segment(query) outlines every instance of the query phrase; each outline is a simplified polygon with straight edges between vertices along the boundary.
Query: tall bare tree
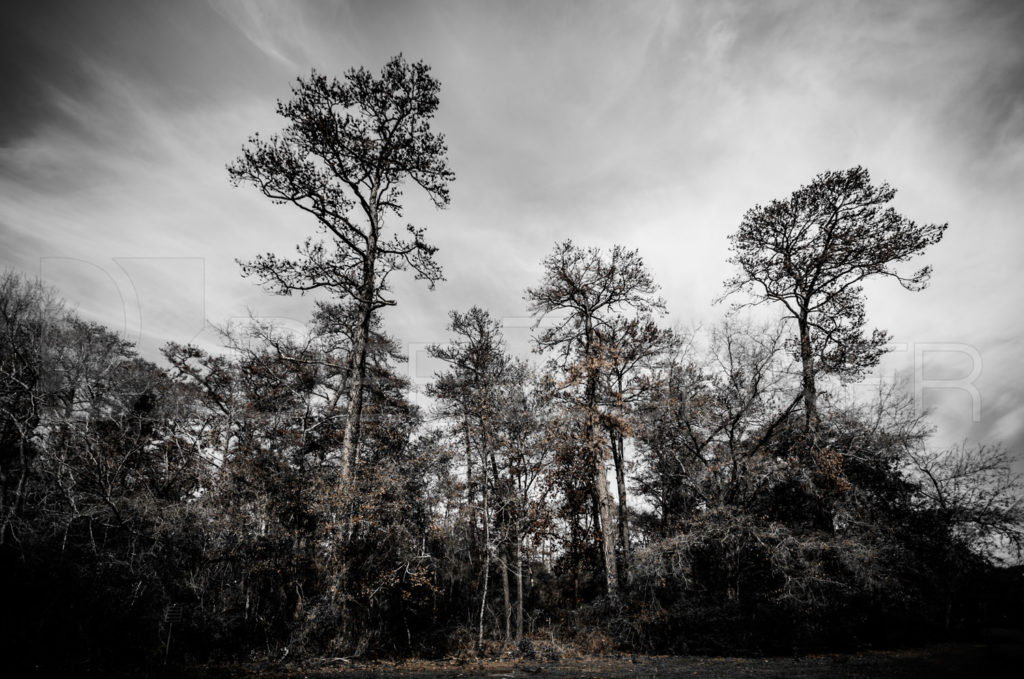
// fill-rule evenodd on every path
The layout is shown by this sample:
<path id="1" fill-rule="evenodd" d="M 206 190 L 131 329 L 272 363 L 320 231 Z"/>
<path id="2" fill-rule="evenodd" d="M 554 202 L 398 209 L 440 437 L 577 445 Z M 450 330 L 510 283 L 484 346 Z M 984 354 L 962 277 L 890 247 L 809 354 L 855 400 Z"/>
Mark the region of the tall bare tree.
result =
<path id="1" fill-rule="evenodd" d="M 877 328 L 866 338 L 864 300 L 861 282 L 870 277 L 891 277 L 908 290 L 919 291 L 927 285 L 932 267 L 924 267 L 909 275 L 898 272 L 894 265 L 911 260 L 941 240 L 947 224 L 918 225 L 889 206 L 896 193 L 888 184 L 873 185 L 867 170 L 859 166 L 848 170 L 824 172 L 786 198 L 747 210 L 737 232 L 730 236 L 733 263 L 742 270 L 726 282 L 726 296 L 742 290 L 751 294 L 755 303 L 780 302 L 797 325 L 797 354 L 801 360 L 806 432 L 813 434 L 818 426 L 817 375 L 832 374 L 851 380 L 876 365 L 890 336 Z"/>
<path id="2" fill-rule="evenodd" d="M 402 218 L 401 192 L 408 183 L 421 188 L 439 209 L 449 204 L 449 185 L 455 176 L 448 166 L 444 136 L 432 132 L 431 123 L 438 105 L 439 84 L 424 62 L 409 63 L 400 55 L 389 60 L 378 79 L 364 68 L 348 70 L 342 82 L 314 72 L 306 79 L 299 78 L 289 101 L 278 101 L 277 112 L 288 122 L 282 133 L 266 139 L 254 134 L 238 159 L 227 168 L 233 184 L 251 184 L 275 203 L 293 205 L 314 218 L 322 239 L 308 238 L 298 246 L 295 259 L 266 254 L 242 264 L 244 273 L 258 278 L 278 294 L 324 289 L 351 303 L 357 316 L 351 359 L 352 367 L 341 459 L 341 479 L 349 478 L 359 443 L 367 349 L 374 312 L 397 302 L 389 294 L 388 276 L 395 271 L 409 269 L 432 285 L 444 277 L 434 255 L 437 249 L 424 240 L 424 230 L 408 224 L 405 237 L 388 231 L 388 218 Z"/>

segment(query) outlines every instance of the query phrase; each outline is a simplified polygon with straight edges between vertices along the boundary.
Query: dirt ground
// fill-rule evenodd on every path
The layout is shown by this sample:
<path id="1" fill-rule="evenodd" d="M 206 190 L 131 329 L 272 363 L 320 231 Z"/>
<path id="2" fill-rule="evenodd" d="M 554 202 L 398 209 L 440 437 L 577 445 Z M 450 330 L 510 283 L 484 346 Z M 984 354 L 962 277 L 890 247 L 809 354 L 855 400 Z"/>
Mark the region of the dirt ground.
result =
<path id="1" fill-rule="evenodd" d="M 358 663 L 341 659 L 326 659 L 303 664 L 268 664 L 196 667 L 188 674 L 194 679 L 366 679 L 373 677 L 413 679 L 566 679 L 570 678 L 617 679 L 640 677 L 675 679 L 697 677 L 713 679 L 768 678 L 818 679 L 867 678 L 903 678 L 920 677 L 941 679 L 959 677 L 994 679 L 1024 676 L 1024 636 L 1017 634 L 997 635 L 983 643 L 949 643 L 922 648 L 782 658 L 758 658 L 646 656 L 591 657 L 567 659 L 557 662 L 455 660 Z"/>

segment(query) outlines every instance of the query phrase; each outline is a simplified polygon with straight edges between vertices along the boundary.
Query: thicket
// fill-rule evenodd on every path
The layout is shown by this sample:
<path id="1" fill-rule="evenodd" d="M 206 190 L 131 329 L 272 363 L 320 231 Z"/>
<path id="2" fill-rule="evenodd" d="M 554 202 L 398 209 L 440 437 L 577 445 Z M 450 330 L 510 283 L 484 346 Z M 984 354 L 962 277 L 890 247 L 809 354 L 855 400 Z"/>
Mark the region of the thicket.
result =
<path id="1" fill-rule="evenodd" d="M 424 67 L 396 59 L 377 81 L 360 69 L 340 83 L 314 75 L 281 110 L 292 124 L 284 138 L 253 145 L 232 171 L 237 182 L 257 182 L 276 202 L 311 203 L 327 244 L 307 240 L 295 262 L 267 256 L 246 267 L 278 292 L 327 288 L 304 335 L 256 322 L 224 331 L 224 351 L 167 344 L 161 366 L 139 357 L 129 341 L 64 309 L 56 291 L 11 272 L 0 277 L 0 552 L 4 657 L 11 665 L 78 670 L 223 658 L 343 657 L 588 651 L 785 653 L 917 640 L 1020 620 L 1022 495 L 1011 452 L 998 447 L 928 448 L 929 425 L 897 384 L 882 388 L 874 399 L 842 399 L 841 380 L 854 380 L 878 361 L 885 333 L 865 337 L 859 280 L 885 274 L 939 239 L 944 227 L 918 227 L 889 209 L 892 189 L 873 186 L 863 168 L 821 175 L 787 199 L 748 212 L 732 246 L 740 272 L 729 288 L 788 305 L 789 320 L 761 327 L 733 319 L 709 331 L 685 334 L 661 326 L 666 305 L 637 251 L 556 244 L 526 298 L 537 317 L 554 319 L 535 330 L 536 363 L 508 354 L 498 320 L 479 307 L 451 312 L 450 341 L 428 350 L 447 366 L 432 380 L 426 412 L 411 403 L 399 343 L 384 330 L 388 272 L 410 269 L 435 282 L 441 275 L 421 229 L 404 241 L 385 237 L 382 216 L 398 212 L 399 174 L 447 201 L 443 137 L 428 135 L 383 154 L 380 130 L 351 112 L 424 117 L 403 128 L 411 138 L 427 133 L 438 89 Z M 347 160 L 332 171 L 329 144 L 301 136 L 336 134 L 331 115 L 366 136 L 363 175 Z M 345 195 L 347 176 L 373 195 L 361 202 L 370 224 L 358 234 L 339 220 L 359 202 Z M 299 181 L 330 188 L 329 201 L 304 194 Z M 309 124 L 308 107 L 331 96 L 333 103 Z M 926 282 L 926 270 L 899 280 L 914 290 Z M 330 244 L 343 236 L 363 244 L 333 251 Z M 434 160 L 419 166 L 408 155 L 423 152 Z"/>

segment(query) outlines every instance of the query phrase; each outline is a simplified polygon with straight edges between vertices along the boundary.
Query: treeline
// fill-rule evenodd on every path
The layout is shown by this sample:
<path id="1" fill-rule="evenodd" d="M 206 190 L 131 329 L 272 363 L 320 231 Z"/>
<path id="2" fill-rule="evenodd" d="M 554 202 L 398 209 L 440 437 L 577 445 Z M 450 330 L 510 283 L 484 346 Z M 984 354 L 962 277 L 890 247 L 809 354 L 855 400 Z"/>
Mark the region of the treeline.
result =
<path id="1" fill-rule="evenodd" d="M 842 400 L 840 386 L 876 366 L 888 336 L 866 333 L 861 280 L 890 276 L 912 291 L 927 284 L 928 268 L 906 276 L 895 268 L 940 240 L 944 226 L 914 224 L 889 207 L 893 189 L 872 184 L 863 168 L 821 174 L 790 197 L 748 210 L 731 242 L 737 273 L 725 289 L 738 304 L 773 303 L 784 311 L 783 323 L 761 327 L 733 319 L 708 331 L 686 334 L 664 327 L 665 302 L 638 252 L 557 243 L 525 298 L 536 319 L 534 363 L 508 353 L 498 319 L 478 307 L 451 312 L 448 341 L 428 349 L 445 366 L 429 386 L 430 410 L 413 405 L 398 342 L 383 329 L 390 274 L 405 269 L 433 283 L 443 279 L 423 230 L 411 226 L 404 240 L 386 231 L 387 218 L 400 215 L 400 187 L 414 185 L 443 207 L 451 180 L 442 137 L 429 131 L 439 88 L 426 67 L 396 58 L 378 78 L 354 69 L 341 82 L 313 73 L 278 110 L 290 123 L 280 136 L 253 139 L 230 170 L 233 179 L 313 215 L 324 239 L 304 241 L 293 260 L 267 254 L 242 266 L 276 292 L 325 291 L 302 335 L 259 322 L 224 330 L 224 351 L 168 344 L 161 367 L 143 359 L 118 335 L 65 310 L 54 290 L 10 272 L 0 279 L 0 553 L 3 567 L 5 660 L 23 667 L 89 668 L 226 658 L 335 657 L 586 651 L 786 653 L 930 638 L 992 624 L 1020 624 L 1021 570 L 1005 567 L 1020 560 L 1023 490 L 1009 451 L 996 447 L 927 448 L 929 426 L 899 387 L 884 388 L 871 400 Z"/>
<path id="2" fill-rule="evenodd" d="M 65 311 L 47 288 L 9 273 L 0 284 L 2 393 L 2 483 L 5 643 L 29 665 L 70 658 L 99 662 L 285 655 L 369 656 L 550 648 L 549 640 L 590 650 L 775 652 L 923 638 L 1001 621 L 1021 591 L 997 564 L 1020 544 L 1020 490 L 1004 450 L 965 447 L 933 454 L 924 447 L 928 428 L 906 396 L 891 388 L 870 403 L 823 407 L 817 443 L 830 463 L 809 451 L 792 356 L 781 329 L 726 324 L 697 339 L 661 329 L 649 318 L 596 314 L 591 350 L 572 316 L 537 336 L 552 358 L 542 371 L 505 352 L 498 321 L 479 308 L 451 314 L 452 343 L 430 349 L 450 366 L 429 387 L 437 407 L 426 414 L 411 404 L 394 342 L 377 329 L 370 345 L 361 441 L 350 486 L 340 476 L 351 341 L 334 306 L 322 304 L 306 338 L 256 323 L 228 337 L 230 352 L 212 355 L 193 347 L 167 346 L 165 368 L 140 359 L 126 341 Z M 579 257 L 568 270 L 549 269 L 545 282 L 583 271 L 628 271 L 636 254 L 618 250 L 609 255 L 565 245 L 547 263 L 562 265 L 567 251 Z"/>

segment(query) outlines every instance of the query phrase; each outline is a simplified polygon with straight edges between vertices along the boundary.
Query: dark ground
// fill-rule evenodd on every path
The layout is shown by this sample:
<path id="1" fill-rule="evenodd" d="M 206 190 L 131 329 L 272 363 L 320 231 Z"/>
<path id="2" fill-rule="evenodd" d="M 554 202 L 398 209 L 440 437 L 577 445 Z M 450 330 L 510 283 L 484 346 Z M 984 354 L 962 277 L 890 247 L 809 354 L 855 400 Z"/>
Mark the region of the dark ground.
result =
<path id="1" fill-rule="evenodd" d="M 809 655 L 796 658 L 759 658 L 644 656 L 621 656 L 574 658 L 555 662 L 458 660 L 360 663 L 338 659 L 328 659 L 302 664 L 214 665 L 194 668 L 184 675 L 192 679 L 365 679 L 372 677 L 385 677 L 415 679 L 453 679 L 458 678 L 517 679 L 521 678 L 554 679 L 570 678 L 621 679 L 636 677 L 655 677 L 669 679 L 696 677 L 716 679 L 767 678 L 821 679 L 864 678 L 932 678 L 975 677 L 989 679 L 1024 676 L 1024 633 L 994 630 L 984 642 L 943 644 L 921 648 L 838 654 Z"/>

